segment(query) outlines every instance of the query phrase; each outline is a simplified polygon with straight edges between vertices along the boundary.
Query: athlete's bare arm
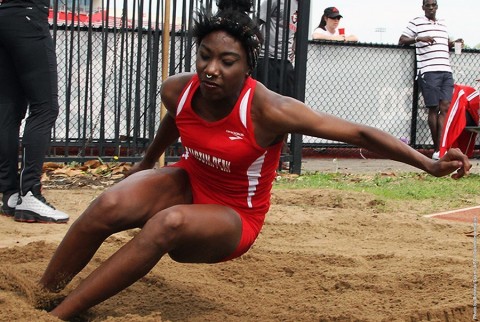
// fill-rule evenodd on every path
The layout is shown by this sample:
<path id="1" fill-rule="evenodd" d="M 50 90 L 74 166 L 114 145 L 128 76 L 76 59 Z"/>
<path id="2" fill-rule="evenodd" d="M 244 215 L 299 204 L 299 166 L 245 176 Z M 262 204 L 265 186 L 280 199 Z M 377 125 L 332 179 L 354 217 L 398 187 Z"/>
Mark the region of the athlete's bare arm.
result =
<path id="1" fill-rule="evenodd" d="M 257 143 L 262 146 L 266 146 L 274 142 L 277 138 L 289 133 L 296 133 L 343 142 L 367 149 L 373 152 L 391 159 L 409 164 L 436 176 L 443 176 L 458 170 L 452 178 L 458 178 L 468 173 L 471 165 L 467 157 L 458 150 L 452 149 L 440 162 L 436 162 L 415 150 L 390 134 L 372 127 L 355 123 L 324 113 L 316 112 L 300 101 L 274 93 L 261 84 L 257 84 L 252 109 L 252 119 L 254 124 Z"/>

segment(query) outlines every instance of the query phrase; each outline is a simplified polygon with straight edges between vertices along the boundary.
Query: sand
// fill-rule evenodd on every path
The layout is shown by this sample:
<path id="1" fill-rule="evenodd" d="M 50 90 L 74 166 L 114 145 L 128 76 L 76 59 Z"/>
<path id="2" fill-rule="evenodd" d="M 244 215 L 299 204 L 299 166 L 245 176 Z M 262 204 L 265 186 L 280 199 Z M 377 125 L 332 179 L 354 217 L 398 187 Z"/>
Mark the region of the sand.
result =
<path id="1" fill-rule="evenodd" d="M 127 289 L 78 317 L 73 321 L 471 321 L 474 313 L 474 284 L 472 224 L 424 217 L 434 206 L 429 202 L 404 203 L 378 200 L 374 195 L 323 189 L 286 190 L 274 189 L 272 207 L 261 235 L 250 251 L 242 257 L 229 262 L 211 265 L 175 263 L 166 255 L 149 274 Z M 100 249 L 90 264 L 58 295 L 38 293 L 36 284 L 54 251 L 69 227 L 91 200 L 102 192 L 102 186 L 89 187 L 47 188 L 43 192 L 51 202 L 70 214 L 73 219 L 67 224 L 32 224 L 18 223 L 9 218 L 0 216 L 0 321 L 58 321 L 45 311 L 48 300 L 66 295 L 91 271 L 132 237 L 136 230 L 116 234 L 109 238 Z M 462 201 L 465 207 L 479 205 L 480 196 L 475 199 Z"/>

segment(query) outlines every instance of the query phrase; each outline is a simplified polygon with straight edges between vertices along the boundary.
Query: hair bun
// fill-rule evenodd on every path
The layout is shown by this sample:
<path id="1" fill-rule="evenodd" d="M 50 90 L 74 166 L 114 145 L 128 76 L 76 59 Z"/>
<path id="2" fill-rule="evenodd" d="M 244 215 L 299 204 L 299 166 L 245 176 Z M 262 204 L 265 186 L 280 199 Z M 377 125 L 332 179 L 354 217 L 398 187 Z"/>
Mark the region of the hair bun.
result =
<path id="1" fill-rule="evenodd" d="M 216 1 L 218 9 L 221 10 L 229 9 L 236 10 L 246 12 L 251 12 L 253 5 L 253 0 L 218 0 Z"/>

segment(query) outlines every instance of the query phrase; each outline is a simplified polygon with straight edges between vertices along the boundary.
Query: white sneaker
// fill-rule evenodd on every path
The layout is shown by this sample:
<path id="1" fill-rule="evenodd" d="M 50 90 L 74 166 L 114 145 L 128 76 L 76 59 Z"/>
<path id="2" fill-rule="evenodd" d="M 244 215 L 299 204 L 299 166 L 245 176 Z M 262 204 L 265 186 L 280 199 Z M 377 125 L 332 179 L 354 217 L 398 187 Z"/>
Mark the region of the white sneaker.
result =
<path id="1" fill-rule="evenodd" d="M 68 215 L 56 209 L 48 203 L 41 193 L 41 185 L 37 184 L 24 196 L 19 196 L 18 203 L 16 206 L 14 218 L 15 221 L 32 223 L 36 222 L 43 223 L 66 223 L 69 219 Z"/>
<path id="2" fill-rule="evenodd" d="M 435 151 L 432 156 L 432 159 L 435 160 L 439 160 L 440 158 L 440 153 L 439 151 Z"/>

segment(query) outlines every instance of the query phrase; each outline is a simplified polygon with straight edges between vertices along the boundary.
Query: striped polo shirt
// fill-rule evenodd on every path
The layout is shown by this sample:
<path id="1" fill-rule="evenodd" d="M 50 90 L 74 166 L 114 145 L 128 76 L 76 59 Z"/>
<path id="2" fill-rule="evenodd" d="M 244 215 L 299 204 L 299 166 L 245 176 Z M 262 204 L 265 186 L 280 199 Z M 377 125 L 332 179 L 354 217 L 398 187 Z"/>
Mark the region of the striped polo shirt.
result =
<path id="1" fill-rule="evenodd" d="M 431 20 L 424 16 L 417 17 L 410 21 L 402 34 L 408 37 L 417 37 L 430 36 L 435 39 L 435 43 L 431 44 L 420 41 L 416 42 L 416 54 L 418 74 L 439 71 L 452 72 L 449 57 L 449 39 L 446 26 L 443 20 Z"/>

